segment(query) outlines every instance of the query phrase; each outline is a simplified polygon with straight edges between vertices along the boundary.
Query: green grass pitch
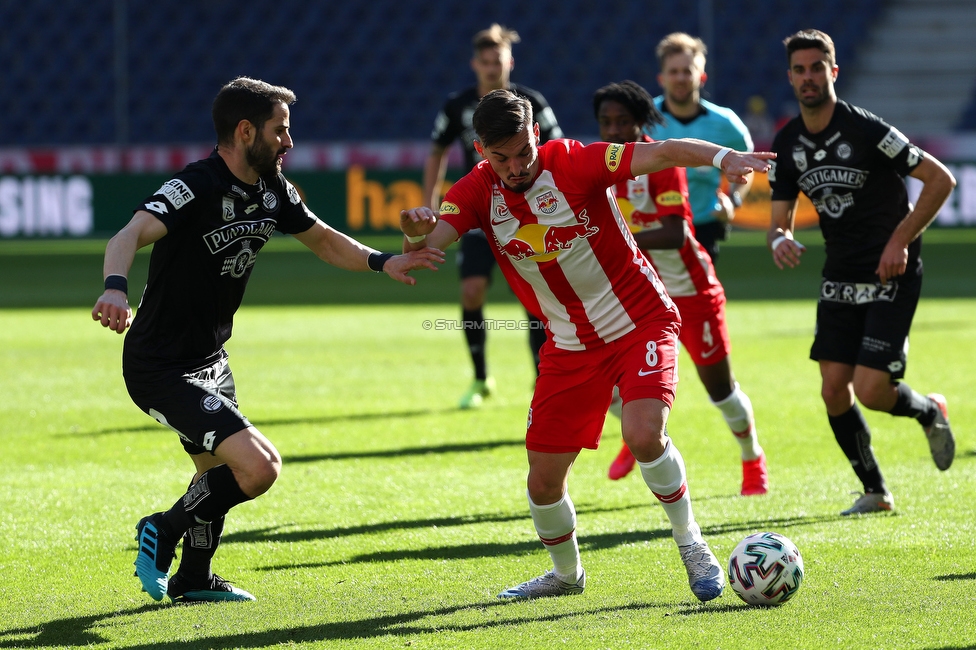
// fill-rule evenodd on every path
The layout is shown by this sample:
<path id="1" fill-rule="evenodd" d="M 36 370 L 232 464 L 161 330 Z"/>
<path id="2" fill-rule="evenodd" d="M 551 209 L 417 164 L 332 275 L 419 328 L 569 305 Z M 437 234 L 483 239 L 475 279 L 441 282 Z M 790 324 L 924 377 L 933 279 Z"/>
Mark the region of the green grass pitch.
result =
<path id="1" fill-rule="evenodd" d="M 525 498 L 524 426 L 533 375 L 524 331 L 491 331 L 488 358 L 500 390 L 476 413 L 453 408 L 471 375 L 461 332 L 426 330 L 423 321 L 458 319 L 456 274 L 450 262 L 439 274 L 422 273 L 417 287 L 401 287 L 384 277 L 333 271 L 283 239 L 261 255 L 229 348 L 243 412 L 274 442 L 284 457 L 283 475 L 269 493 L 230 512 L 215 570 L 257 596 L 257 603 L 178 606 L 156 603 L 140 591 L 133 573 L 135 523 L 141 516 L 168 507 L 182 492 L 193 469 L 174 436 L 143 414 L 128 400 L 120 374 L 121 337 L 91 322 L 89 311 L 100 290 L 102 242 L 0 242 L 0 648 L 543 648 L 976 648 L 976 543 L 972 375 L 976 354 L 976 236 L 968 230 L 927 234 L 925 286 L 915 321 L 906 380 L 919 392 L 944 392 L 957 438 L 957 460 L 945 474 L 935 469 L 917 423 L 867 411 L 876 452 L 897 505 L 895 515 L 841 518 L 859 484 L 831 435 L 820 399 L 817 367 L 808 358 L 821 249 L 814 240 L 804 266 L 790 273 L 777 271 L 755 235 L 735 232 L 718 267 L 728 289 L 733 368 L 755 407 L 761 442 L 769 459 L 772 491 L 765 497 L 739 498 L 738 448 L 682 352 L 678 397 L 668 426 L 686 461 L 696 515 L 714 551 L 723 562 L 742 536 L 766 529 L 784 534 L 798 544 L 807 572 L 799 595 L 779 609 L 748 608 L 729 588 L 719 600 L 700 605 L 690 592 L 663 512 L 637 476 L 611 483 L 604 474 L 619 446 L 619 424 L 609 417 L 600 450 L 581 453 L 570 479 L 588 584 L 582 596 L 516 603 L 499 601 L 495 594 L 550 567 L 548 557 L 534 533 Z M 499 277 L 485 312 L 488 318 L 517 321 L 522 313 Z M 144 276 L 146 256 L 140 254 L 131 283 Z M 392 249 L 393 240 L 370 242 Z"/>

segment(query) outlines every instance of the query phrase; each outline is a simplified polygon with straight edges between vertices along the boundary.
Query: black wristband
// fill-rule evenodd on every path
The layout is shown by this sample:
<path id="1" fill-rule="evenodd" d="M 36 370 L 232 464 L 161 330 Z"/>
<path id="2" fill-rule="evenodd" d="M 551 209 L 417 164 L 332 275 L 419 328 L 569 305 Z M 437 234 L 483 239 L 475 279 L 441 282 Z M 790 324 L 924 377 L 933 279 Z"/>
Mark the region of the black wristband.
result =
<path id="1" fill-rule="evenodd" d="M 387 253 L 371 252 L 367 258 L 367 264 L 369 269 L 375 272 L 379 273 L 383 272 L 383 268 L 387 260 L 395 256 L 393 253 Z"/>
<path id="2" fill-rule="evenodd" d="M 735 208 L 740 208 L 743 203 L 740 193 L 737 191 L 735 191 L 730 194 L 730 200 L 734 207 Z"/>
<path id="3" fill-rule="evenodd" d="M 104 281 L 104 286 L 105 290 L 117 290 L 121 291 L 127 295 L 128 291 L 127 282 L 127 278 L 124 276 L 116 274 L 111 274 L 106 277 Z"/>

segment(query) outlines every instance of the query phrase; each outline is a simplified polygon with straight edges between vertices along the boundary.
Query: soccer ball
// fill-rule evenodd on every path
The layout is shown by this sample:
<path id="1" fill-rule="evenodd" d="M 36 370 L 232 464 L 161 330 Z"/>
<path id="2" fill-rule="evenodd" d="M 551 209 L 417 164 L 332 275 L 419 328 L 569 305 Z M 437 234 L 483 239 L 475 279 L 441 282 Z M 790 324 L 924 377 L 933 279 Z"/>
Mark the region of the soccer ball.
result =
<path id="1" fill-rule="evenodd" d="M 803 560 L 796 546 L 785 536 L 770 532 L 750 534 L 738 544 L 730 556 L 727 571 L 730 585 L 740 598 L 750 605 L 773 606 L 787 602 L 797 593 L 803 580 L 804 570 Z"/>

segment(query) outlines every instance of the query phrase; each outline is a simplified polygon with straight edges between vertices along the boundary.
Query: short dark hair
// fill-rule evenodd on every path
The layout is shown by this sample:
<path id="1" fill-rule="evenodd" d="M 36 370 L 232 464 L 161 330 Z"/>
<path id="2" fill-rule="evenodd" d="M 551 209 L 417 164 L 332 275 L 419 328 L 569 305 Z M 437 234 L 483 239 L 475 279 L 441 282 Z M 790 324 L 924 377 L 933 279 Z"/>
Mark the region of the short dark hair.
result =
<path id="1" fill-rule="evenodd" d="M 241 76 L 234 79 L 223 86 L 213 101 L 212 116 L 218 144 L 229 144 L 233 142 L 234 132 L 241 120 L 250 121 L 259 131 L 272 115 L 276 106 L 281 103 L 289 105 L 296 101 L 296 94 L 291 90 L 281 86 L 275 86 L 263 81 Z"/>
<path id="2" fill-rule="evenodd" d="M 534 120 L 532 105 L 528 99 L 505 89 L 498 89 L 490 92 L 481 99 L 472 117 L 472 125 L 482 145 L 488 147 L 507 140 L 521 132 L 525 128 L 531 128 Z"/>
<path id="3" fill-rule="evenodd" d="M 656 107 L 651 96 L 643 86 L 631 80 L 625 80 L 618 83 L 611 83 L 598 89 L 593 96 L 594 115 L 599 119 L 599 110 L 602 103 L 608 100 L 618 102 L 628 110 L 636 122 L 642 125 L 664 124 L 663 117 Z"/>
<path id="4" fill-rule="evenodd" d="M 496 47 L 504 47 L 510 50 L 512 45 L 520 42 L 520 36 L 516 31 L 494 22 L 489 28 L 482 30 L 475 34 L 472 40 L 472 46 L 475 53 L 476 54 L 487 48 Z"/>
<path id="5" fill-rule="evenodd" d="M 812 29 L 808 29 L 799 31 L 787 37 L 783 42 L 786 49 L 788 64 L 789 66 L 792 54 L 796 51 L 804 49 L 817 49 L 826 54 L 828 62 L 831 66 L 836 65 L 836 57 L 834 44 L 830 36 L 820 30 Z"/>

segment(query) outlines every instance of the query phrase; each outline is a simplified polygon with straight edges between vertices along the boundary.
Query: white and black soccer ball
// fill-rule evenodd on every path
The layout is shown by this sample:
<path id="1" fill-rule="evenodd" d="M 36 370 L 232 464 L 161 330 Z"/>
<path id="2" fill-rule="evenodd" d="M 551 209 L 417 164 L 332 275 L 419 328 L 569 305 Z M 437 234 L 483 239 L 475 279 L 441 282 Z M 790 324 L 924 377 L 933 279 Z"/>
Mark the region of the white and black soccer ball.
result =
<path id="1" fill-rule="evenodd" d="M 751 605 L 772 606 L 783 604 L 795 596 L 801 585 L 804 575 L 803 560 L 797 547 L 785 536 L 770 532 L 750 534 L 736 546 L 729 559 L 727 572 L 730 586 L 742 600 Z"/>

